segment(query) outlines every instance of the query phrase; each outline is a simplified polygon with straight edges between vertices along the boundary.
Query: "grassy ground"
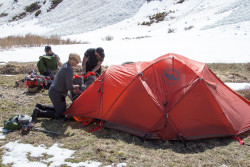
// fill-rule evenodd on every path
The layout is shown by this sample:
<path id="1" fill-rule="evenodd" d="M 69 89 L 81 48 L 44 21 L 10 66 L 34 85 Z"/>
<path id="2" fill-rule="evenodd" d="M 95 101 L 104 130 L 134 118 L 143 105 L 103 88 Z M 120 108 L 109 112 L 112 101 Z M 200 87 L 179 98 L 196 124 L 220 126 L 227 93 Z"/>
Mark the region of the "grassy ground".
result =
<path id="1" fill-rule="evenodd" d="M 104 128 L 94 132 L 87 132 L 97 126 L 97 122 L 83 128 L 78 122 L 72 121 L 61 120 L 39 119 L 35 125 L 48 130 L 59 132 L 61 135 L 54 135 L 33 131 L 27 135 L 21 136 L 19 131 L 9 133 L 4 141 L 0 143 L 0 147 L 8 142 L 18 140 L 22 143 L 27 143 L 35 145 L 45 144 L 47 147 L 52 146 L 55 142 L 64 144 L 62 147 L 75 150 L 74 158 L 66 160 L 74 163 L 88 160 L 101 161 L 103 166 L 115 163 L 115 164 L 125 162 L 129 166 L 143 167 L 148 166 L 156 167 L 175 166 L 183 166 L 187 167 L 196 166 L 228 166 L 233 167 L 237 166 L 241 167 L 250 166 L 250 138 L 249 133 L 241 136 L 245 145 L 241 146 L 239 142 L 230 137 L 224 138 L 209 139 L 194 141 L 188 141 L 185 148 L 182 142 L 174 141 L 169 141 L 163 142 L 159 140 L 147 140 L 142 142 L 141 138 L 126 133 Z M 14 115 L 21 114 L 25 114 L 30 115 L 36 103 L 50 104 L 47 90 L 34 94 L 30 94 L 24 86 L 20 85 L 16 87 L 15 81 L 23 79 L 26 74 L 19 74 L 25 66 L 27 69 L 22 71 L 28 71 L 35 66 L 31 65 L 19 63 L 8 67 L 4 66 L 0 66 L 0 73 L 11 74 L 16 74 L 12 76 L 0 75 L 0 123 Z M 229 65 L 223 64 L 208 64 L 211 70 L 224 82 L 250 82 L 250 64 L 233 64 Z M 249 90 L 245 90 L 246 96 L 249 100 Z M 3 155 L 3 149 L 0 149 L 0 157 Z M 2 163 L 2 157 L 0 160 L 0 166 L 4 166 Z M 37 161 L 37 159 L 30 157 L 30 160 Z M 67 98 L 67 104 L 70 104 L 70 100 Z M 45 154 L 44 159 L 49 158 Z"/>

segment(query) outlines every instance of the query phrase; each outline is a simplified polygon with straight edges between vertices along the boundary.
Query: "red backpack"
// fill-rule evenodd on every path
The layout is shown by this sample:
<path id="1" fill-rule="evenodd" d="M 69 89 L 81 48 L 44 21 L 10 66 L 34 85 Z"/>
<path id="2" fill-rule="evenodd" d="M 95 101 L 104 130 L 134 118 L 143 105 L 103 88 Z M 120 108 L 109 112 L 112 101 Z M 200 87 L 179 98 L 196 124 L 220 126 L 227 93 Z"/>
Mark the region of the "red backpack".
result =
<path id="1" fill-rule="evenodd" d="M 38 91 L 42 89 L 46 89 L 48 88 L 48 84 L 50 80 L 50 77 L 48 77 L 43 75 L 39 75 L 36 73 L 31 73 L 31 74 L 25 77 L 26 85 L 27 87 L 29 92 L 34 92 Z"/>

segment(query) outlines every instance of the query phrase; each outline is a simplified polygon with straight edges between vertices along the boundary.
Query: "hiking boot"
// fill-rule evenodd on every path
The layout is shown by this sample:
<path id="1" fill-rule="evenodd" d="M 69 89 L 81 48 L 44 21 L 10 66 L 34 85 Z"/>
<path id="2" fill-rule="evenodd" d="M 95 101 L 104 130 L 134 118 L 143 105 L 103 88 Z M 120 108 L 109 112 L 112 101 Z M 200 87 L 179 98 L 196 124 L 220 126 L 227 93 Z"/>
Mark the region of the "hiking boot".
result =
<path id="1" fill-rule="evenodd" d="M 39 108 L 37 109 L 46 110 L 55 110 L 53 106 L 49 105 L 44 105 L 40 103 L 37 103 L 35 107 Z"/>
<path id="2" fill-rule="evenodd" d="M 34 106 L 40 109 L 43 109 L 45 107 L 40 103 L 36 103 L 36 106 Z"/>
<path id="3" fill-rule="evenodd" d="M 32 116 L 31 114 L 32 120 L 36 120 L 38 118 L 50 118 L 54 119 L 55 117 L 55 111 L 53 110 L 42 110 L 36 107 L 35 108 L 33 111 Z"/>
<path id="4" fill-rule="evenodd" d="M 35 107 L 31 115 L 33 121 L 34 120 L 35 121 L 40 113 L 40 110 L 36 107 Z"/>

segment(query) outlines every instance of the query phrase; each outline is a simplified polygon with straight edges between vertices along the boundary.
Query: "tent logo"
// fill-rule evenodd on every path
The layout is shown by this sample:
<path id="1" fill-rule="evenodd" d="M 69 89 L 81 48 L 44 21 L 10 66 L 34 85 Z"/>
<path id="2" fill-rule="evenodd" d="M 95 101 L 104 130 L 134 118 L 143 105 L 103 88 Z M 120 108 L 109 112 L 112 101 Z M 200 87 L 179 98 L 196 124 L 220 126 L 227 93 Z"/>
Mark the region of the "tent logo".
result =
<path id="1" fill-rule="evenodd" d="M 173 69 L 169 69 L 165 70 L 163 76 L 164 78 L 164 82 L 165 81 L 167 85 L 173 85 L 177 83 L 177 82 L 180 78 L 180 74 L 177 70 Z"/>

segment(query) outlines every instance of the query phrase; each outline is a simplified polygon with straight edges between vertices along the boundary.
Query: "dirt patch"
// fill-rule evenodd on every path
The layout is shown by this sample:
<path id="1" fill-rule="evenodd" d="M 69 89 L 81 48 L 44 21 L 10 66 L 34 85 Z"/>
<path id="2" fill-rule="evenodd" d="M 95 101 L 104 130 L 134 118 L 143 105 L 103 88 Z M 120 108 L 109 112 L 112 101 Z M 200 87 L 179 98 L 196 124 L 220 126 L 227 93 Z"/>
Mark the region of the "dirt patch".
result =
<path id="1" fill-rule="evenodd" d="M 17 74 L 28 74 L 32 72 L 33 70 L 37 71 L 36 63 L 19 63 L 11 62 L 13 63 L 9 63 L 4 65 L 0 65 L 0 74 L 6 74 L 10 75 Z"/>

